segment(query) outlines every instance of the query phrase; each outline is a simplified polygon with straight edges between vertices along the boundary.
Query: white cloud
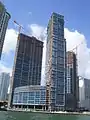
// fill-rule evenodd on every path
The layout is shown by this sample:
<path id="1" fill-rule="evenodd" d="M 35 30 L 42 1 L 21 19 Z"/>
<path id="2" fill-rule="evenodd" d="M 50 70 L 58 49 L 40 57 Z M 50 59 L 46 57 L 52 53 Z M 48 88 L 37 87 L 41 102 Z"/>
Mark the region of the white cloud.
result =
<path id="1" fill-rule="evenodd" d="M 77 45 L 77 49 L 78 50 L 74 49 L 74 52 L 77 53 L 77 59 L 78 63 L 77 61 L 78 65 L 77 63 L 78 67 L 78 74 L 84 77 L 89 78 L 90 78 L 90 66 L 89 68 L 90 64 L 90 50 L 87 46 L 87 41 L 84 35 L 80 33 L 77 31 L 73 31 L 73 32 L 66 28 L 64 29 L 65 31 L 65 36 L 67 43 L 67 50 L 71 50 L 76 47 Z"/>
<path id="2" fill-rule="evenodd" d="M 13 29 L 7 29 L 6 33 L 5 40 L 3 48 L 3 53 L 7 53 L 11 51 L 11 50 L 15 50 L 17 39 L 17 32 Z"/>
<path id="3" fill-rule="evenodd" d="M 29 24 L 30 33 L 33 37 L 34 36 L 42 41 L 46 40 L 46 28 L 36 24 L 31 24 L 30 26 Z"/>
<path id="4" fill-rule="evenodd" d="M 4 43 L 3 50 L 4 55 L 8 57 L 7 53 L 8 55 L 10 51 L 15 51 L 17 39 L 17 32 L 13 29 L 7 29 Z M 0 72 L 7 72 L 11 74 L 12 70 L 12 68 L 9 68 L 4 65 L 3 60 L 0 60 Z"/>

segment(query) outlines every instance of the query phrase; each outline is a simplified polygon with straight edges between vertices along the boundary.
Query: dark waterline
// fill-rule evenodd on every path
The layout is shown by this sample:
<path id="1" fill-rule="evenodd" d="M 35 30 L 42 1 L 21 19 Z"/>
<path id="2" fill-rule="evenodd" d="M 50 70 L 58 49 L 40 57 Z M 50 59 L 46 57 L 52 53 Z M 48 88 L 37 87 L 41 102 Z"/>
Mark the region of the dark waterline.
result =
<path id="1" fill-rule="evenodd" d="M 70 115 L 72 116 L 68 115 L 54 114 L 55 115 L 49 114 L 45 114 L 35 113 L 31 113 L 17 112 L 11 112 L 7 111 L 9 112 L 0 112 L 0 120 L 90 120 L 90 116 L 81 115 L 80 117 L 80 115 L 76 116 L 77 115 Z"/>

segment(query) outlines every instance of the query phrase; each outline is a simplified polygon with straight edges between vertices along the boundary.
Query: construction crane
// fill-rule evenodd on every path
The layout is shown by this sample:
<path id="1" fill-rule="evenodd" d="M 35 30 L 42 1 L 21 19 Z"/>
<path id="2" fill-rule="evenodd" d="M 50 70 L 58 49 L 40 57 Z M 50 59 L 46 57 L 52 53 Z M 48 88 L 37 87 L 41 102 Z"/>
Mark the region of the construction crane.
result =
<path id="1" fill-rule="evenodd" d="M 24 29 L 19 23 L 14 20 L 14 23 L 19 27 L 18 30 L 18 41 L 19 39 L 19 35 L 21 31 L 21 29 Z"/>
<path id="2" fill-rule="evenodd" d="M 77 52 L 77 50 L 80 45 L 84 43 L 82 42 L 79 44 L 71 50 L 69 51 L 74 52 L 72 51 L 76 50 L 76 59 L 77 59 L 78 50 Z M 77 76 L 82 77 L 78 75 L 78 64 L 77 60 L 76 60 L 76 64 L 77 68 L 76 66 L 77 72 Z M 79 61 L 79 60 L 78 59 L 78 61 Z"/>
<path id="3" fill-rule="evenodd" d="M 76 50 L 76 57 L 77 55 L 77 48 L 82 44 L 84 43 L 82 42 L 79 44 L 71 50 L 68 51 L 72 51 Z"/>

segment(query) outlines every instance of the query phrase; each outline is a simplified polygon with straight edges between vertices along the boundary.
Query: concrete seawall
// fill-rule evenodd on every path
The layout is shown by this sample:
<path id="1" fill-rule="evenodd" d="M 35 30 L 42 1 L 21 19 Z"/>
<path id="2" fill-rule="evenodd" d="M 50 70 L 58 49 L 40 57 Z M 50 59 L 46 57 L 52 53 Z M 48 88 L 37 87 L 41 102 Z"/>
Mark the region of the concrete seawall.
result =
<path id="1" fill-rule="evenodd" d="M 77 112 L 70 112 L 56 111 L 51 112 L 47 111 L 43 111 L 30 109 L 7 109 L 8 111 L 17 112 L 31 112 L 36 113 L 49 114 L 58 114 L 71 115 L 90 115 L 90 112 L 81 112 L 83 113 Z"/>

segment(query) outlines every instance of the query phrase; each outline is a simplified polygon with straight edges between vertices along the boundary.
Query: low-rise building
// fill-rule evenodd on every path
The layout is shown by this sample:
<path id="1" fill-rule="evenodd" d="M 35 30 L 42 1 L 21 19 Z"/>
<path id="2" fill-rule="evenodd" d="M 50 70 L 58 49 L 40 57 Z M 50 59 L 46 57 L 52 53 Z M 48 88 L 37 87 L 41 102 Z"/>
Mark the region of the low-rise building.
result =
<path id="1" fill-rule="evenodd" d="M 34 108 L 42 109 L 46 109 L 45 105 L 46 107 L 46 87 L 45 86 L 35 85 L 32 85 L 28 86 L 16 87 L 14 91 L 13 103 L 13 107 L 26 108 L 33 108 L 36 109 Z"/>

